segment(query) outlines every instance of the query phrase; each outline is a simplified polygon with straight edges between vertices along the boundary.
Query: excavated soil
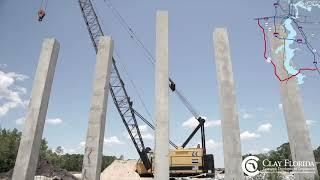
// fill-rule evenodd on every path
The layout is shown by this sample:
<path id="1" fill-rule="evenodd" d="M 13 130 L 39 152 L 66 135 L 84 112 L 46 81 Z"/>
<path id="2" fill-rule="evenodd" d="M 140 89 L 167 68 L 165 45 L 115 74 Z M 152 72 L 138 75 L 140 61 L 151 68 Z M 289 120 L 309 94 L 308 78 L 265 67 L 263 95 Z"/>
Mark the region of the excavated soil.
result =
<path id="1" fill-rule="evenodd" d="M 140 178 L 140 176 L 135 172 L 137 160 L 115 160 L 112 164 L 105 169 L 101 174 L 101 180 L 150 180 L 153 178 Z"/>

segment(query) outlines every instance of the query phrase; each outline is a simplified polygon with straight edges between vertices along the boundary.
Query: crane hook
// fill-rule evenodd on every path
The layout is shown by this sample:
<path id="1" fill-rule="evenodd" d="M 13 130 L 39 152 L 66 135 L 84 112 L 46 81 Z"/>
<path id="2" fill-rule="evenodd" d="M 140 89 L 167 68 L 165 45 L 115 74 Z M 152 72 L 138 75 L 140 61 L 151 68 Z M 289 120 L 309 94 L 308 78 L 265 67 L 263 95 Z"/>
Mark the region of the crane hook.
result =
<path id="1" fill-rule="evenodd" d="M 41 22 L 46 14 L 45 11 L 46 10 L 40 9 L 38 12 L 38 21 Z"/>

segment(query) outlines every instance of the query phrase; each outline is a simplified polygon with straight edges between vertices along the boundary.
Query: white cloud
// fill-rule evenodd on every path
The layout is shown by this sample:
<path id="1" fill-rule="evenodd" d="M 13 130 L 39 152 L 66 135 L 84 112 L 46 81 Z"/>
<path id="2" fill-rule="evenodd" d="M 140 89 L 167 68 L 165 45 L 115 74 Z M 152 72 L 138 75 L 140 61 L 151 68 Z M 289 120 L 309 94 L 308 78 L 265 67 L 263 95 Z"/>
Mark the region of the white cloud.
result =
<path id="1" fill-rule="evenodd" d="M 255 139 L 260 137 L 260 135 L 253 132 L 251 134 L 249 131 L 245 131 L 240 134 L 241 140 L 250 140 Z"/>
<path id="2" fill-rule="evenodd" d="M 263 147 L 262 152 L 266 153 L 270 151 L 270 149 L 268 148 L 264 148 Z"/>
<path id="3" fill-rule="evenodd" d="M 252 149 L 247 152 L 250 154 L 256 154 L 267 153 L 271 150 L 268 148 L 261 148 L 263 149 L 258 150 L 260 149 Z"/>
<path id="4" fill-rule="evenodd" d="M 17 102 L 9 101 L 11 102 L 6 102 L 1 105 L 0 106 L 0 117 L 4 116 L 11 110 L 18 107 L 22 106 L 23 103 L 19 104 L 21 103 Z"/>
<path id="5" fill-rule="evenodd" d="M 16 124 L 19 125 L 21 125 L 25 123 L 25 117 L 20 117 L 22 118 L 18 118 L 16 121 Z"/>
<path id="6" fill-rule="evenodd" d="M 26 94 L 27 93 L 27 89 L 23 87 L 17 86 L 14 88 L 22 94 Z"/>
<path id="7" fill-rule="evenodd" d="M 148 133 L 142 133 L 142 138 L 146 140 L 153 140 L 154 138 L 154 136 L 152 134 Z"/>
<path id="8" fill-rule="evenodd" d="M 248 153 L 251 154 L 259 154 L 259 151 L 254 149 L 251 150 L 250 149 Z"/>
<path id="9" fill-rule="evenodd" d="M 198 120 L 194 117 L 192 117 L 182 123 L 182 126 L 188 128 L 192 129 L 198 126 L 199 124 Z M 213 127 L 220 126 L 221 124 L 221 120 L 207 120 L 207 117 L 201 117 L 204 118 L 206 120 L 205 123 L 205 127 Z"/>
<path id="10" fill-rule="evenodd" d="M 7 68 L 7 64 L 0 64 L 0 69 L 4 69 Z"/>
<path id="11" fill-rule="evenodd" d="M 26 94 L 26 89 L 20 86 L 16 85 L 18 81 L 23 81 L 29 78 L 25 75 L 19 74 L 12 72 L 8 72 L 8 73 L 1 71 L 0 72 L 0 100 L 2 100 L 2 102 L 0 105 L 0 117 L 4 116 L 11 110 L 20 107 L 25 107 L 26 102 L 20 96 Z"/>
<path id="12" fill-rule="evenodd" d="M 139 129 L 141 133 L 143 132 L 147 132 L 148 130 L 148 129 L 147 125 L 139 125 Z"/>
<path id="13" fill-rule="evenodd" d="M 80 147 L 85 147 L 86 142 L 84 141 L 82 141 L 79 143 Z"/>
<path id="14" fill-rule="evenodd" d="M 221 124 L 221 120 L 210 120 L 205 122 L 205 127 L 214 127 L 222 125 Z"/>
<path id="15" fill-rule="evenodd" d="M 112 137 L 104 138 L 104 144 L 107 145 L 122 144 L 123 144 L 123 142 L 119 140 L 117 136 L 110 136 Z"/>
<path id="16" fill-rule="evenodd" d="M 46 119 L 46 123 L 50 125 L 57 125 L 63 123 L 63 120 L 59 118 L 54 118 L 50 119 Z M 16 120 L 16 124 L 19 125 L 23 125 L 25 122 L 25 117 L 20 117 L 22 118 L 19 118 Z"/>
<path id="17" fill-rule="evenodd" d="M 306 122 L 309 128 L 312 126 L 314 126 L 317 122 L 318 121 L 310 120 L 306 120 Z"/>
<path id="18" fill-rule="evenodd" d="M 105 146 L 116 145 L 121 145 L 125 143 L 123 142 L 116 136 L 112 136 L 110 137 L 104 138 L 104 144 Z M 82 153 L 84 150 L 86 143 L 85 141 L 81 141 L 78 146 L 74 148 L 69 149 L 68 148 L 66 152 L 71 154 L 78 153 Z"/>
<path id="19" fill-rule="evenodd" d="M 242 114 L 242 119 L 249 119 L 253 118 L 253 115 L 249 113 L 245 112 Z"/>
<path id="20" fill-rule="evenodd" d="M 74 148 L 66 148 L 62 146 L 61 146 L 63 150 L 63 154 L 68 154 L 66 153 L 71 154 L 83 154 L 84 152 L 84 146 L 78 146 Z"/>
<path id="21" fill-rule="evenodd" d="M 153 134 L 148 131 L 148 126 L 146 125 L 139 125 L 139 129 L 142 137 L 144 140 L 153 140 L 154 138 Z M 129 140 L 131 138 L 129 134 L 126 132 L 123 134 L 126 135 L 126 136 Z M 134 137 L 136 133 L 134 130 L 133 132 L 132 130 L 133 135 Z"/>
<path id="22" fill-rule="evenodd" d="M 280 109 L 282 112 L 283 108 L 283 105 L 282 104 L 278 104 L 279 111 Z"/>
<path id="23" fill-rule="evenodd" d="M 47 123 L 51 125 L 57 125 L 62 123 L 64 121 L 62 119 L 58 118 L 55 118 L 51 119 L 47 119 L 46 122 Z"/>
<path id="24" fill-rule="evenodd" d="M 272 124 L 270 123 L 265 123 L 267 124 L 263 124 L 258 127 L 257 132 L 264 133 L 265 132 L 269 132 L 271 130 L 272 126 Z"/>
<path id="25" fill-rule="evenodd" d="M 192 118 L 188 119 L 188 120 L 183 122 L 182 126 L 184 127 L 191 128 L 197 127 L 199 123 L 198 122 L 193 116 Z"/>
<path id="26" fill-rule="evenodd" d="M 21 74 L 19 74 L 14 72 L 10 72 L 6 74 L 8 75 L 8 76 L 13 78 L 18 81 L 23 81 L 29 78 L 28 76 Z"/>
<path id="27" fill-rule="evenodd" d="M 222 143 L 221 142 L 217 142 L 212 139 L 210 139 L 206 141 L 206 145 L 209 151 L 209 148 L 211 150 L 215 150 L 219 148 L 220 146 L 221 148 Z"/>
<path id="28" fill-rule="evenodd" d="M 61 146 L 63 150 L 63 154 L 67 154 L 65 153 L 72 154 L 83 154 L 84 152 L 86 142 L 85 141 L 81 141 L 77 146 L 69 148 L 64 148 L 66 147 Z M 52 149 L 53 151 L 56 149 Z"/>
<path id="29" fill-rule="evenodd" d="M 76 154 L 81 153 L 83 152 L 79 152 L 78 149 L 71 149 L 73 148 L 69 149 L 63 148 L 64 155 L 65 154 Z"/>

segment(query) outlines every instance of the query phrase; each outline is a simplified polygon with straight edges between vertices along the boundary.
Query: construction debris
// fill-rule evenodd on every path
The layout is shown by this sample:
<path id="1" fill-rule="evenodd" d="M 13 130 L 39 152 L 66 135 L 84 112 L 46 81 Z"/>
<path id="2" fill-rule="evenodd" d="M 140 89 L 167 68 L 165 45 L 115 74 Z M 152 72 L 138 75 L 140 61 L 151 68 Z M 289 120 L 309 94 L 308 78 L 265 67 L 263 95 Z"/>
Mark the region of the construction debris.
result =
<path id="1" fill-rule="evenodd" d="M 49 177 L 56 177 L 56 179 L 71 180 L 78 180 L 73 175 L 66 170 L 55 167 L 47 161 L 45 160 L 43 160 L 39 162 L 38 167 L 36 173 L 36 175 L 39 175 Z"/>
<path id="2" fill-rule="evenodd" d="M 36 172 L 36 175 L 35 180 L 38 179 L 44 180 L 48 179 L 61 180 L 77 180 L 77 178 L 75 177 L 70 173 L 66 170 L 55 167 L 46 160 L 41 160 L 38 165 Z M 0 173 L 0 180 L 10 180 L 12 179 L 13 169 L 5 173 Z"/>

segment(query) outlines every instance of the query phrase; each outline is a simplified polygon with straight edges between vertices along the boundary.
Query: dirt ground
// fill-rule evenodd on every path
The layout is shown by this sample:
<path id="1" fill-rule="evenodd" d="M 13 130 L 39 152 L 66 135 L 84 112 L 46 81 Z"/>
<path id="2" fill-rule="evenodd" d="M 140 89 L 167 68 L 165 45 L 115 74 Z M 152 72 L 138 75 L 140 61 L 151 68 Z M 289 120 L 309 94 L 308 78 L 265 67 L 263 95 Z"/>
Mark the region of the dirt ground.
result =
<path id="1" fill-rule="evenodd" d="M 142 178 L 135 172 L 137 160 L 116 160 L 101 173 L 100 180 L 151 180 L 154 178 Z M 193 179 L 202 180 L 212 180 L 212 178 L 179 178 L 179 180 L 189 180 Z M 81 174 L 72 174 L 76 177 L 80 179 L 81 179 Z"/>
<path id="2" fill-rule="evenodd" d="M 115 160 L 112 164 L 105 169 L 101 174 L 101 180 L 141 180 L 139 179 L 148 180 L 153 178 L 140 178 L 140 176 L 135 172 L 137 160 Z"/>
<path id="3" fill-rule="evenodd" d="M 151 180 L 154 178 L 141 178 L 135 171 L 137 160 L 116 160 L 102 172 L 100 178 L 102 180 Z M 62 180 L 81 180 L 81 173 L 71 173 L 64 170 L 55 168 L 46 161 L 42 161 L 39 166 L 37 170 L 37 175 L 43 175 L 41 176 L 36 176 L 34 180 L 53 180 L 53 179 L 57 180 L 61 179 Z M 11 180 L 12 170 L 8 172 L 0 174 L 0 180 Z M 289 173 L 281 173 L 282 177 L 281 180 L 293 180 L 293 176 Z M 175 180 L 213 180 L 212 178 L 178 178 Z M 247 177 L 246 176 L 245 180 L 262 180 L 266 178 L 262 175 L 264 174 L 260 174 L 253 178 Z M 217 174 L 214 180 L 223 180 L 225 175 L 220 171 L 216 169 Z M 57 177 L 55 178 L 52 177 Z"/>
<path id="4" fill-rule="evenodd" d="M 150 180 L 153 178 L 140 178 L 140 177 L 135 171 L 137 160 L 116 160 L 101 173 L 100 180 Z M 81 179 L 81 173 L 76 173 L 74 174 L 73 174 L 76 178 Z"/>

